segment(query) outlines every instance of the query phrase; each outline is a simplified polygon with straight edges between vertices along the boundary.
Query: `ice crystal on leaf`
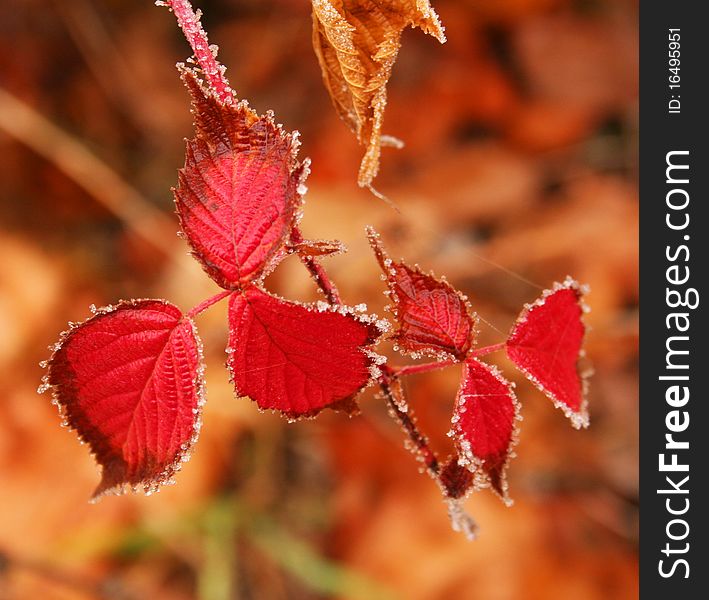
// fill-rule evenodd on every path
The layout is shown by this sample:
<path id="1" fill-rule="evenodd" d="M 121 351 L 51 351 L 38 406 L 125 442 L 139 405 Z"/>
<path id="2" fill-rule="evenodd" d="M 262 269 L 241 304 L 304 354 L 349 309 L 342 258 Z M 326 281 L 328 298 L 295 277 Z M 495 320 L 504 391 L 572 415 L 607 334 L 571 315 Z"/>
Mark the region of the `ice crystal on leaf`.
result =
<path id="1" fill-rule="evenodd" d="M 277 410 L 290 418 L 313 416 L 327 407 L 340 409 L 350 413 L 356 410 L 355 399 L 359 392 L 370 383 L 378 357 L 369 351 L 381 334 L 375 323 L 365 319 L 354 310 L 325 304 L 304 305 L 284 300 L 253 287 L 243 293 L 235 293 L 230 297 L 229 314 L 230 329 L 228 362 L 238 395 L 251 397 L 260 408 Z"/>
<path id="2" fill-rule="evenodd" d="M 581 372 L 578 363 L 581 356 L 585 329 L 582 317 L 584 311 L 583 298 L 585 288 L 568 277 L 565 282 L 545 291 L 538 300 L 523 309 L 506 343 L 507 355 L 536 387 L 551 399 L 570 419 L 574 428 L 588 427 L 588 417 L 586 395 L 586 374 Z"/>
<path id="3" fill-rule="evenodd" d="M 516 422 L 519 415 L 519 405 L 511 385 L 494 366 L 488 365 L 472 358 L 465 360 L 460 386 L 456 400 L 452 422 L 452 428 L 459 457 L 459 462 L 473 471 L 475 488 L 491 487 L 507 504 L 511 504 L 507 492 L 506 471 L 512 448 L 516 442 L 517 434 Z"/>
<path id="4" fill-rule="evenodd" d="M 393 312 L 397 319 L 399 327 L 393 338 L 399 350 L 417 357 L 422 353 L 444 360 L 452 357 L 461 361 L 470 350 L 474 340 L 476 320 L 465 297 L 447 282 L 403 263 L 393 261 L 387 256 L 375 231 L 371 227 L 368 231 L 369 240 L 384 274 L 388 287 L 389 296 L 393 303 Z"/>
<path id="5" fill-rule="evenodd" d="M 296 158 L 299 143 L 295 135 L 284 132 L 269 115 L 260 117 L 244 101 L 226 105 L 200 82 L 194 69 L 181 67 L 182 77 L 191 94 L 196 136 L 187 142 L 185 166 L 179 173 L 179 183 L 174 192 L 177 211 L 182 228 L 195 256 L 212 279 L 225 289 L 240 289 L 262 276 L 272 258 L 286 243 L 301 201 L 299 190 L 305 174 L 307 163 L 299 163 Z"/>
<path id="6" fill-rule="evenodd" d="M 102 479 L 94 494 L 95 498 L 107 492 L 121 492 L 125 486 L 153 491 L 172 476 L 196 439 L 198 433 L 203 383 L 200 344 L 191 322 L 174 306 L 162 300 L 134 300 L 98 312 L 85 322 L 74 326 L 62 336 L 58 347 L 49 361 L 47 379 L 66 421 L 90 447 L 102 469 Z"/>

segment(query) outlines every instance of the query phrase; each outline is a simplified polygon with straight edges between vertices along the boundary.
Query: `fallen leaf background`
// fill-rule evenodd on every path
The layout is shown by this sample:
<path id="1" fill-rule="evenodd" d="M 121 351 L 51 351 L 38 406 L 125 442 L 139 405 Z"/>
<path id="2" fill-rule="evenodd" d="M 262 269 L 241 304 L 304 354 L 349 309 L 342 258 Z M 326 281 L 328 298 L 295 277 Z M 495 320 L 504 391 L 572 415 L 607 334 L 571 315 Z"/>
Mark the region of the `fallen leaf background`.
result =
<path id="1" fill-rule="evenodd" d="M 313 47 L 322 71 L 324 83 L 331 97 L 334 107 L 342 119 L 355 134 L 360 144 L 367 147 L 359 167 L 358 182 L 361 187 L 369 187 L 378 172 L 382 146 L 403 147 L 403 142 L 384 133 L 383 121 L 387 100 L 386 88 L 401 45 L 401 35 L 407 27 L 418 28 L 444 43 L 445 35 L 440 20 L 427 0 L 389 0 L 381 1 L 363 0 L 347 1 L 313 0 Z"/>
<path id="2" fill-rule="evenodd" d="M 149 498 L 128 496 L 87 504 L 99 471 L 74 434 L 62 429 L 55 407 L 35 392 L 44 371 L 37 366 L 68 321 L 88 317 L 88 307 L 130 297 L 165 297 L 185 310 L 216 290 L 178 238 L 171 193 L 191 130 L 190 104 L 173 66 L 190 52 L 172 18 L 145 1 L 17 0 L 0 23 L 0 357 L 0 598 L 86 599 L 369 598 L 601 599 L 637 597 L 637 1 L 439 0 L 433 4 L 446 28 L 446 45 L 407 28 L 388 89 L 386 132 L 407 142 L 403 150 L 384 149 L 377 187 L 399 206 L 400 214 L 356 185 L 362 149 L 331 107 L 311 45 L 310 3 L 296 0 L 213 0 L 198 3 L 234 87 L 259 113 L 272 108 L 285 127 L 302 131 L 302 155 L 313 160 L 302 230 L 308 238 L 342 239 L 350 252 L 324 259 L 347 304 L 365 303 L 380 315 L 387 300 L 363 227 L 371 224 L 383 235 L 390 255 L 433 270 L 467 294 L 481 318 L 480 344 L 502 342 L 522 304 L 568 274 L 590 285 L 587 350 L 595 371 L 590 387 L 590 429 L 575 432 L 543 396 L 515 375 L 524 421 L 508 474 L 512 509 L 489 493 L 475 494 L 466 504 L 481 525 L 481 538 L 472 544 L 451 531 L 439 493 L 402 446 L 403 436 L 371 393 L 362 398 L 363 417 L 349 419 L 339 412 L 295 425 L 256 410 L 252 402 L 234 399 L 225 367 L 226 306 L 220 305 L 197 319 L 206 354 L 208 397 L 200 440 L 174 485 Z M 460 367 L 408 379 L 407 392 L 436 448 L 445 449 Z M 314 286 L 293 256 L 268 278 L 269 290 L 305 301 L 318 299 Z M 75 145 L 59 144 L 51 123 L 67 133 Z M 503 357 L 495 358 L 508 377 L 515 373 Z"/>

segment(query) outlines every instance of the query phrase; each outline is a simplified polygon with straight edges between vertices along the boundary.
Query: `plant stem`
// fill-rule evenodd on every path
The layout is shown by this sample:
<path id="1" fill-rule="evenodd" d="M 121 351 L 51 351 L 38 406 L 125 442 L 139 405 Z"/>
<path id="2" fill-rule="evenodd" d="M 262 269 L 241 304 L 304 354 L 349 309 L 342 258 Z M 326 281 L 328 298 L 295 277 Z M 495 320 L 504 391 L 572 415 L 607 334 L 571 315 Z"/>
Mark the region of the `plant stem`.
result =
<path id="1" fill-rule="evenodd" d="M 427 437 L 418 429 L 411 413 L 402 410 L 396 400 L 395 394 L 391 386 L 391 378 L 398 375 L 392 368 L 383 365 L 382 374 L 378 379 L 378 383 L 382 392 L 393 415 L 401 425 L 421 457 L 430 475 L 437 480 L 440 472 L 438 460 L 434 452 L 429 446 Z M 316 282 L 331 304 L 340 304 L 340 299 L 337 290 L 324 268 L 313 259 L 308 260 L 301 256 L 303 263 L 313 276 Z M 303 239 L 300 233 L 295 227 L 291 237 L 293 243 L 297 243 Z"/>
<path id="2" fill-rule="evenodd" d="M 232 104 L 235 100 L 235 93 L 230 86 L 224 73 L 226 69 L 216 58 L 215 54 L 209 44 L 207 35 L 200 23 L 201 12 L 195 12 L 188 0 L 164 0 L 158 4 L 166 6 L 174 12 L 178 25 L 182 30 L 194 53 L 196 59 L 210 87 L 224 104 Z"/>
<path id="3" fill-rule="evenodd" d="M 471 357 L 477 358 L 505 349 L 507 343 L 504 342 L 492 345 L 491 345 L 477 349 L 470 354 Z"/>
<path id="4" fill-rule="evenodd" d="M 381 390 L 394 417 L 401 425 L 422 458 L 427 469 L 434 479 L 438 479 L 440 471 L 438 460 L 435 454 L 428 444 L 428 439 L 418 428 L 410 412 L 404 412 L 400 407 L 391 386 L 391 378 L 399 375 L 396 371 L 384 365 L 378 381 Z M 323 267 L 314 259 L 300 256 L 303 263 L 313 276 L 317 284 L 328 300 L 329 304 L 340 304 L 340 298 L 336 287 Z M 291 241 L 296 244 L 303 240 L 299 230 L 295 227 L 291 233 Z"/>
<path id="5" fill-rule="evenodd" d="M 404 376 L 430 372 L 454 365 L 458 362 L 454 360 L 445 360 L 443 361 L 437 361 L 426 363 L 401 366 L 398 367 L 394 366 L 391 368 L 397 376 Z"/>
<path id="6" fill-rule="evenodd" d="M 438 479 L 440 471 L 438 459 L 434 451 L 430 448 L 427 437 L 417 428 L 413 415 L 410 411 L 405 412 L 401 409 L 393 391 L 388 377 L 383 375 L 378 382 L 389 407 L 398 421 L 401 425 L 421 457 L 429 473 L 434 479 Z"/>
<path id="7" fill-rule="evenodd" d="M 315 257 L 303 256 L 300 252 L 298 255 L 301 261 L 313 278 L 318 286 L 324 294 L 328 302 L 334 305 L 341 304 L 341 299 L 337 289 L 325 270 Z M 290 236 L 291 243 L 295 245 L 302 242 L 303 238 L 302 234 L 297 226 L 293 226 Z"/>
<path id="8" fill-rule="evenodd" d="M 232 294 L 234 290 L 224 290 L 219 293 L 205 300 L 197 305 L 188 312 L 186 316 L 189 318 L 193 318 L 213 305 Z"/>
<path id="9" fill-rule="evenodd" d="M 394 374 L 398 376 L 405 376 L 430 372 L 448 367 L 458 363 L 460 361 L 452 360 L 445 360 L 419 364 L 400 366 L 396 366 L 390 367 Z M 476 358 L 484 356 L 505 349 L 505 342 L 483 347 L 473 351 L 469 356 Z"/>

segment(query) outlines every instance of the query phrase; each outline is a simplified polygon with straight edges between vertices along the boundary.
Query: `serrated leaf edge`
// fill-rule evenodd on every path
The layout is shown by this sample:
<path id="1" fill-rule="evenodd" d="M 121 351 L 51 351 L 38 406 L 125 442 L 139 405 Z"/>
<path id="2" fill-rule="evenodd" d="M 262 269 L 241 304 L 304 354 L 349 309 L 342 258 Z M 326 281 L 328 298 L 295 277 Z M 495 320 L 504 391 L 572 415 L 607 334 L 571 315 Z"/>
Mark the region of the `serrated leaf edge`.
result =
<path id="1" fill-rule="evenodd" d="M 248 396 L 240 396 L 236 387 L 235 373 L 228 359 L 225 364 L 229 374 L 229 380 L 233 387 L 235 399 L 247 398 L 254 404 L 260 413 L 268 413 L 280 415 L 290 423 L 294 423 L 304 420 L 313 420 L 326 408 L 344 410 L 350 417 L 359 414 L 359 407 L 354 403 L 364 390 L 375 384 L 381 375 L 380 366 L 387 362 L 387 357 L 379 354 L 373 350 L 381 340 L 381 338 L 391 326 L 386 319 L 381 319 L 374 313 L 366 313 L 367 307 L 363 304 L 353 307 L 342 304 L 333 305 L 323 301 L 319 301 L 307 303 L 290 300 L 269 291 L 260 285 L 253 285 L 260 291 L 282 302 L 302 307 L 309 311 L 338 313 L 342 315 L 350 316 L 360 323 L 374 327 L 379 333 L 372 343 L 359 349 L 369 360 L 369 378 L 358 390 L 348 397 L 305 414 L 297 415 L 274 408 L 261 408 L 256 401 Z M 225 351 L 229 355 L 234 351 L 228 346 Z M 235 290 L 232 295 L 242 293 Z"/>
<path id="2" fill-rule="evenodd" d="M 474 480 L 469 493 L 483 489 L 489 488 L 509 507 L 513 505 L 513 501 L 509 495 L 509 488 L 507 472 L 511 459 L 516 456 L 514 449 L 519 442 L 520 429 L 518 423 L 522 420 L 521 405 L 517 398 L 514 390 L 515 384 L 506 379 L 497 366 L 474 358 L 469 358 L 465 361 L 474 361 L 484 367 L 494 377 L 507 388 L 514 407 L 513 427 L 504 462 L 501 468 L 500 483 L 502 495 L 492 486 L 491 479 L 484 469 L 484 460 L 476 457 L 470 446 L 470 442 L 465 439 L 460 423 L 459 415 L 465 411 L 465 399 L 460 400 L 463 395 L 460 392 L 464 382 L 464 374 L 462 375 L 459 390 L 456 397 L 450 431 L 448 435 L 453 438 L 458 454 L 458 463 L 467 468 L 474 474 Z"/>
<path id="3" fill-rule="evenodd" d="M 397 341 L 401 327 L 387 336 L 395 343 L 394 350 L 403 355 L 416 359 L 426 356 L 441 362 L 448 361 L 463 362 L 476 346 L 479 330 L 480 317 L 473 309 L 468 297 L 449 283 L 445 277 L 437 278 L 433 271 L 425 272 L 416 264 L 412 267 L 408 265 L 402 260 L 394 261 L 382 246 L 380 234 L 371 226 L 366 226 L 366 234 L 371 247 L 383 272 L 382 276 L 387 285 L 387 289 L 383 294 L 393 302 L 384 308 L 393 315 L 400 325 L 398 306 L 398 300 L 391 278 L 396 275 L 391 268 L 392 264 L 397 263 L 419 274 L 430 277 L 438 283 L 443 284 L 461 300 L 468 316 L 471 320 L 471 328 L 468 340 L 469 346 L 465 353 L 460 355 L 440 349 L 436 350 L 424 347 L 417 350 L 408 350 L 400 346 Z"/>
<path id="4" fill-rule="evenodd" d="M 588 400 L 589 380 L 593 373 L 591 367 L 581 370 L 578 363 L 581 358 L 586 356 L 583 346 L 589 328 L 582 318 L 582 323 L 584 327 L 584 335 L 580 352 L 576 362 L 577 371 L 581 384 L 581 392 L 582 402 L 578 411 L 574 411 L 553 393 L 544 387 L 542 383 L 527 369 L 518 365 L 508 356 L 510 360 L 536 388 L 551 400 L 554 406 L 562 411 L 564 415 L 568 418 L 575 429 L 587 428 L 590 423 L 588 408 Z M 545 304 L 548 297 L 563 289 L 570 289 L 575 290 L 582 315 L 591 311 L 584 299 L 585 295 L 589 293 L 590 289 L 588 285 L 580 283 L 568 275 L 562 283 L 554 282 L 551 288 L 544 290 L 539 298 L 531 303 L 526 303 L 512 327 L 505 343 L 506 353 L 509 341 L 519 325 L 525 323 L 529 314 L 532 310 Z"/>
<path id="5" fill-rule="evenodd" d="M 189 440 L 181 445 L 181 449 L 173 461 L 164 468 L 156 477 L 133 484 L 123 483 L 110 487 L 92 495 L 89 502 L 93 504 L 108 495 L 124 495 L 130 492 L 135 493 L 141 492 L 147 496 L 159 492 L 162 487 L 174 484 L 174 476 L 191 457 L 191 450 L 197 442 L 201 431 L 203 406 L 206 402 L 205 363 L 202 342 L 193 319 L 183 314 L 176 327 L 183 321 L 189 323 L 195 340 L 198 354 L 197 374 L 194 382 L 197 398 L 197 406 L 192 433 Z M 58 387 L 49 382 L 49 367 L 55 356 L 63 347 L 76 330 L 93 321 L 124 308 L 137 308 L 141 302 L 156 302 L 180 310 L 175 305 L 165 299 L 145 298 L 129 299 L 121 299 L 115 304 L 100 307 L 90 306 L 91 316 L 81 322 L 69 322 L 69 329 L 61 332 L 59 340 L 48 348 L 53 352 L 49 359 L 41 362 L 40 366 L 46 370 L 37 391 L 41 394 L 51 390 L 52 396 L 51 402 L 56 406 L 63 426 L 75 432 L 81 445 L 87 445 L 91 455 L 102 473 L 104 468 L 93 449 L 90 440 L 86 439 L 77 428 L 70 424 L 66 406 L 59 401 Z M 96 489 L 100 489 L 101 481 Z"/>

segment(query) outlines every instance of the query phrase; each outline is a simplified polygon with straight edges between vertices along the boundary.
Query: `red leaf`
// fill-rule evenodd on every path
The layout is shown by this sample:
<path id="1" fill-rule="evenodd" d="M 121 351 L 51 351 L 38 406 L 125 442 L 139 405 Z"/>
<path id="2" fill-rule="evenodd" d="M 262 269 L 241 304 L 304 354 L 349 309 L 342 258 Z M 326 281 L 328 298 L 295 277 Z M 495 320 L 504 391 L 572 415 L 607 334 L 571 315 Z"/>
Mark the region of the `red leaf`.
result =
<path id="1" fill-rule="evenodd" d="M 351 412 L 357 408 L 353 400 L 377 373 L 376 366 L 381 360 L 369 350 L 382 333 L 374 321 L 343 306 L 333 307 L 321 302 L 314 305 L 300 305 L 272 296 L 253 286 L 244 292 L 233 294 L 230 299 L 229 314 L 230 331 L 228 364 L 239 396 L 249 396 L 260 408 L 277 410 L 289 417 L 313 416 L 326 407 L 340 409 Z"/>
<path id="2" fill-rule="evenodd" d="M 557 284 L 550 290 L 545 291 L 539 299 L 531 305 L 527 305 L 518 319 L 506 343 L 507 354 L 519 369 L 570 418 L 573 426 L 579 428 L 588 426 L 585 376 L 579 372 L 578 363 L 581 354 L 585 328 L 582 319 L 583 308 L 582 299 L 584 288 L 568 277 L 564 284 Z"/>
<path id="3" fill-rule="evenodd" d="M 463 373 L 452 420 L 454 436 L 459 455 L 459 460 L 475 473 L 475 488 L 481 488 L 491 486 L 507 505 L 511 504 L 507 491 L 506 471 L 512 448 L 516 443 L 517 433 L 515 421 L 519 419 L 519 404 L 516 399 L 512 386 L 495 367 L 481 362 L 473 358 L 468 358 L 464 363 Z"/>
<path id="4" fill-rule="evenodd" d="M 440 483 L 445 494 L 448 498 L 457 499 L 464 497 L 474 484 L 474 474 L 467 468 L 459 464 L 458 456 L 455 455 L 448 458 L 441 468 L 439 477 Z"/>
<path id="5" fill-rule="evenodd" d="M 287 134 L 273 121 L 272 114 L 261 118 L 243 102 L 225 105 L 199 83 L 193 70 L 182 67 L 182 76 L 192 96 L 196 136 L 187 143 L 185 167 L 179 171 L 179 185 L 174 191 L 176 206 L 181 225 L 197 259 L 211 278 L 226 289 L 237 289 L 260 278 L 270 258 L 283 246 L 294 223 L 308 169 L 308 162 L 299 163 L 296 159 L 299 144 L 296 134 Z"/>
<path id="6" fill-rule="evenodd" d="M 416 356 L 421 353 L 444 359 L 452 357 L 458 360 L 463 360 L 470 349 L 475 335 L 476 317 L 472 315 L 467 299 L 447 282 L 422 272 L 417 268 L 412 268 L 401 262 L 395 262 L 390 259 L 382 248 L 378 234 L 369 227 L 368 232 L 369 240 L 386 278 L 390 297 L 394 304 L 393 310 L 400 327 L 393 338 L 403 352 Z"/>
<path id="7" fill-rule="evenodd" d="M 301 255 L 317 257 L 326 256 L 342 253 L 346 251 L 344 244 L 338 240 L 304 240 L 293 245 L 291 249 Z"/>
<path id="8" fill-rule="evenodd" d="M 94 493 L 94 499 L 108 492 L 122 493 L 126 485 L 150 493 L 169 480 L 187 458 L 190 447 L 196 440 L 199 428 L 203 389 L 200 343 L 190 320 L 184 318 L 178 308 L 162 300 L 123 301 L 117 306 L 99 310 L 94 316 L 64 334 L 48 364 L 46 384 L 53 387 L 54 397 L 67 422 L 90 447 L 102 469 L 102 479 Z"/>

